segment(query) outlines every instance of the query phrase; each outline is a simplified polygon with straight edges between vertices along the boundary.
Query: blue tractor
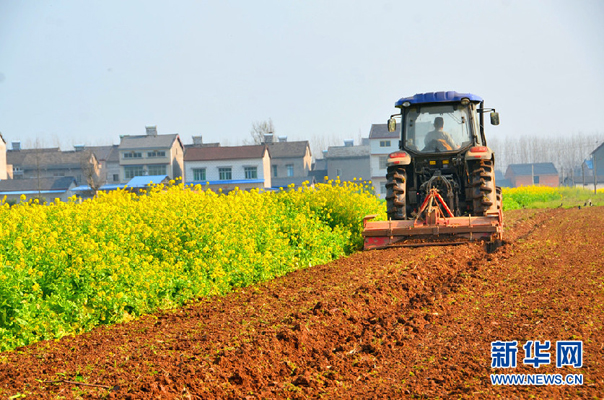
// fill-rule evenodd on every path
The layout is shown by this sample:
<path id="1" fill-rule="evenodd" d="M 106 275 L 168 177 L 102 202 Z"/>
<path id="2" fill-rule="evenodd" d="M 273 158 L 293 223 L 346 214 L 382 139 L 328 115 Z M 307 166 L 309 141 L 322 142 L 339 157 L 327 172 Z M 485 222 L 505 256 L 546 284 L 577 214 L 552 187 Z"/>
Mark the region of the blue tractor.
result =
<path id="1" fill-rule="evenodd" d="M 399 151 L 390 154 L 387 163 L 386 197 L 388 221 L 369 221 L 372 216 L 365 218 L 365 249 L 379 248 L 397 244 L 419 245 L 424 244 L 449 244 L 478 239 L 497 245 L 501 242 L 503 229 L 500 188 L 495 185 L 494 154 L 487 145 L 484 129 L 484 114 L 489 113 L 491 124 L 499 125 L 499 114 L 493 109 L 485 108 L 483 99 L 474 94 L 449 91 L 425 93 L 402 98 L 394 104 L 401 112 L 391 116 L 388 122 L 389 132 L 400 131 Z"/>

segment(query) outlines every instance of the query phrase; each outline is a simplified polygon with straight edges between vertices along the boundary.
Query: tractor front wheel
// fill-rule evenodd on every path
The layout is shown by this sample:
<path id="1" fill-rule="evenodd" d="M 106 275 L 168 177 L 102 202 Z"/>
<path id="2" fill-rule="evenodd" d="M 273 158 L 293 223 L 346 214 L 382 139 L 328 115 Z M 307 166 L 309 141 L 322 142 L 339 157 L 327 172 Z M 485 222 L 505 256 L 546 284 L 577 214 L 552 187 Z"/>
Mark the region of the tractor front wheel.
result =
<path id="1" fill-rule="evenodd" d="M 388 167 L 386 176 L 387 180 L 386 185 L 387 192 L 386 196 L 387 206 L 387 212 L 389 220 L 402 220 L 406 219 L 406 172 L 403 166 L 392 166 Z"/>
<path id="2" fill-rule="evenodd" d="M 488 211 L 497 209 L 497 197 L 495 183 L 494 169 L 492 160 L 480 160 L 472 172 L 471 181 L 473 196 L 473 215 L 481 216 L 486 214 Z"/>

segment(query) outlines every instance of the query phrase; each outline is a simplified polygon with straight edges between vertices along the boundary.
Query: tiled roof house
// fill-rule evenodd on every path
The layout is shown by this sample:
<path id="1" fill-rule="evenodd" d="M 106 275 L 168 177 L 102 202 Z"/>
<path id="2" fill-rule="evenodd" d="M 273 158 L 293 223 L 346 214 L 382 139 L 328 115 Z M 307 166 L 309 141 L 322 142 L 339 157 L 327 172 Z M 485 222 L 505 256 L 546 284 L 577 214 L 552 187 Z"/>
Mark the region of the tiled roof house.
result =
<path id="1" fill-rule="evenodd" d="M 157 175 L 167 175 L 173 179 L 177 179 L 182 178 L 184 171 L 184 147 L 178 134 L 157 134 L 157 126 L 148 126 L 146 129 L 146 135 L 132 136 L 122 136 L 118 147 L 120 171 L 120 183 L 126 183 L 136 176 Z"/>
<path id="2" fill-rule="evenodd" d="M 286 187 L 290 185 L 299 186 L 305 181 L 309 180 L 309 172 L 311 169 L 312 157 L 309 141 L 287 141 L 287 136 L 280 136 L 276 142 L 273 140 L 272 135 L 265 135 L 265 144 L 269 147 L 271 162 L 271 177 L 272 187 L 276 188 L 281 187 Z"/>
<path id="3" fill-rule="evenodd" d="M 371 180 L 370 157 L 370 146 L 366 145 L 354 146 L 353 140 L 346 140 L 344 146 L 330 146 L 327 151 L 325 157 L 327 164 L 328 175 L 329 179 L 335 179 L 339 177 L 341 181 L 350 181 L 362 179 L 367 180 Z"/>
<path id="4" fill-rule="evenodd" d="M 271 159 L 269 148 L 264 145 L 238 146 L 196 147 L 188 147 L 185 157 L 185 181 L 187 185 L 192 184 L 210 185 L 211 189 L 220 189 L 228 191 L 237 187 L 241 189 L 262 188 L 271 188 L 271 176 L 270 171 Z"/>
<path id="5" fill-rule="evenodd" d="M 510 164 L 507 169 L 504 177 L 509 180 L 511 187 L 515 187 L 535 185 L 555 187 L 559 186 L 559 175 L 557 170 L 553 163 L 547 163 L 517 164 Z"/>
<path id="6" fill-rule="evenodd" d="M 62 151 L 58 148 L 36 149 L 19 149 L 11 150 L 7 152 L 7 163 L 12 165 L 13 170 L 12 174 L 14 180 L 29 179 L 65 177 L 70 176 L 74 178 L 78 184 L 86 182 L 87 175 L 93 173 L 98 173 L 98 162 L 95 155 L 90 150 L 74 151 Z"/>

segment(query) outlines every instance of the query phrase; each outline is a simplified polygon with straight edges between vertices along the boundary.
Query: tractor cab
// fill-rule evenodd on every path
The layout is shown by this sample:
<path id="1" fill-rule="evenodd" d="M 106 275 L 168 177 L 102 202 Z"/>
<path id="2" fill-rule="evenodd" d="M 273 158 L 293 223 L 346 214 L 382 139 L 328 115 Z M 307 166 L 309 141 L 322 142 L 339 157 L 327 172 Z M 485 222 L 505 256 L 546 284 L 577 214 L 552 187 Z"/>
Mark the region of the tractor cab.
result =
<path id="1" fill-rule="evenodd" d="M 437 92 L 433 93 L 418 94 L 414 96 L 400 99 L 394 106 L 402 110 L 400 114 L 391 116 L 388 125 L 389 131 L 393 132 L 397 129 L 395 117 L 401 117 L 401 143 L 400 148 L 416 156 L 437 153 L 449 153 L 453 154 L 463 152 L 474 146 L 486 146 L 483 125 L 483 112 L 491 111 L 491 123 L 497 126 L 499 122 L 499 115 L 493 110 L 485 110 L 483 106 L 484 102 L 479 96 L 454 92 Z"/>
<path id="2" fill-rule="evenodd" d="M 473 145 L 483 145 L 480 135 L 475 135 L 478 130 L 471 105 L 464 106 L 459 103 L 449 103 L 423 106 L 419 105 L 410 106 L 402 110 L 404 123 L 402 127 L 403 149 L 413 153 L 421 154 L 429 153 L 458 152 Z"/>

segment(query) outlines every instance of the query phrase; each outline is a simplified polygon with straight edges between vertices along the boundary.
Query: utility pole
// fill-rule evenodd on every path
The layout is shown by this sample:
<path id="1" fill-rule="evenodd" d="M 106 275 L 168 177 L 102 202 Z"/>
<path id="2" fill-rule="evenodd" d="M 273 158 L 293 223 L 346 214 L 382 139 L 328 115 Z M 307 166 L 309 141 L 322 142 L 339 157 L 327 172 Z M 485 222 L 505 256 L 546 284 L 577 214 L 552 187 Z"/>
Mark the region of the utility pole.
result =
<path id="1" fill-rule="evenodd" d="M 596 162 L 596 158 L 595 153 L 592 153 L 592 159 L 594 175 L 594 194 L 597 194 L 597 175 Z"/>

